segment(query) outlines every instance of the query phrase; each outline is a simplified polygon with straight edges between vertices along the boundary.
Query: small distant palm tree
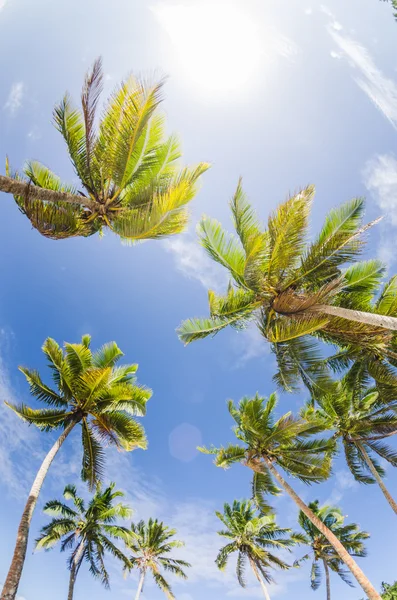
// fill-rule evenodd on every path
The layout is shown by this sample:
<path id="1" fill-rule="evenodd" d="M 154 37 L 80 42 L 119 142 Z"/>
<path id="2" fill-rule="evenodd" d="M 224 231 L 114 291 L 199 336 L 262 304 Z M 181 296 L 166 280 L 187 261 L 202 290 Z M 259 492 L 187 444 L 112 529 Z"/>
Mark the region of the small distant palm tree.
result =
<path id="1" fill-rule="evenodd" d="M 221 571 L 226 567 L 230 555 L 237 553 L 237 559 L 236 572 L 238 581 L 241 586 L 246 587 L 245 571 L 247 559 L 256 578 L 259 582 L 266 600 L 270 600 L 269 593 L 263 579 L 268 583 L 274 581 L 268 569 L 278 568 L 287 570 L 291 566 L 274 554 L 274 550 L 289 550 L 298 540 L 291 535 L 291 530 L 278 527 L 273 513 L 269 512 L 265 515 L 257 516 L 253 503 L 249 501 L 234 501 L 232 506 L 224 503 L 224 513 L 216 512 L 217 516 L 227 528 L 218 532 L 219 535 L 228 539 L 228 543 L 220 549 L 215 562 Z"/>
<path id="2" fill-rule="evenodd" d="M 82 467 L 82 478 L 93 488 L 101 478 L 104 466 L 104 446 L 111 445 L 121 450 L 131 451 L 136 448 L 146 448 L 147 443 L 143 427 L 136 421 L 135 416 L 143 416 L 146 411 L 146 404 L 151 395 L 151 390 L 136 384 L 137 364 L 117 365 L 123 354 L 115 342 L 108 343 L 92 354 L 90 347 L 90 335 L 84 335 L 80 344 L 65 343 L 63 351 L 51 337 L 45 341 L 42 349 L 48 361 L 55 387 L 51 387 L 44 383 L 38 371 L 20 367 L 30 386 L 30 395 L 50 407 L 33 409 L 23 404 L 18 406 L 6 403 L 21 419 L 45 432 L 62 431 L 43 461 L 34 481 L 20 521 L 12 562 L 1 595 L 1 600 L 15 600 L 26 554 L 30 524 L 42 485 L 53 460 L 66 439 L 75 427 L 81 427 L 83 456 Z"/>
<path id="3" fill-rule="evenodd" d="M 380 600 L 379 594 L 343 545 L 330 529 L 319 519 L 280 473 L 279 467 L 288 474 L 308 484 L 322 482 L 329 477 L 332 457 L 335 451 L 335 442 L 331 439 L 318 438 L 317 434 L 324 431 L 324 424 L 313 421 L 309 422 L 301 417 L 295 417 L 289 412 L 277 419 L 274 414 L 277 402 L 276 394 L 272 394 L 267 400 L 258 396 L 251 398 L 243 398 L 237 407 L 231 400 L 228 405 L 229 411 L 236 424 L 233 430 L 237 438 L 242 444 L 231 444 L 226 447 L 205 449 L 201 448 L 202 452 L 215 455 L 215 466 L 226 468 L 235 463 L 239 463 L 249 467 L 253 472 L 253 495 L 259 508 L 263 510 L 269 509 L 263 494 L 279 494 L 281 487 L 326 539 L 340 558 L 344 562 L 368 596 L 370 600 Z"/>
<path id="4" fill-rule="evenodd" d="M 151 519 L 146 523 L 142 520 L 135 524 L 133 522 L 129 531 L 129 536 L 126 543 L 128 549 L 131 553 L 129 557 L 130 566 L 129 569 L 137 569 L 140 574 L 139 582 L 135 600 L 139 600 L 147 574 L 151 573 L 155 582 L 161 591 L 170 599 L 174 598 L 171 587 L 162 574 L 161 570 L 167 571 L 186 580 L 188 578 L 183 569 L 192 566 L 187 562 L 180 559 L 175 559 L 168 556 L 175 548 L 179 548 L 185 546 L 182 541 L 172 539 L 177 533 L 175 529 L 171 529 L 156 519 Z"/>
<path id="5" fill-rule="evenodd" d="M 322 422 L 324 427 L 334 432 L 334 438 L 340 441 L 343 448 L 347 466 L 356 480 L 365 484 L 377 483 L 381 489 L 392 510 L 397 514 L 397 504 L 387 489 L 382 479 L 385 475 L 385 471 L 376 459 L 376 455 L 386 461 L 393 467 L 397 467 L 397 452 L 383 442 L 384 438 L 397 434 L 397 388 L 388 386 L 370 387 L 362 381 L 360 370 L 353 369 L 348 372 L 346 376 L 336 384 L 332 393 L 324 394 L 317 396 L 315 405 L 311 402 L 302 410 L 302 416 L 309 420 L 313 419 L 317 422 Z"/>
<path id="6" fill-rule="evenodd" d="M 325 573 L 327 596 L 327 600 L 331 600 L 330 570 L 338 574 L 343 581 L 349 585 L 353 585 L 341 559 L 327 539 L 313 524 L 304 513 L 300 511 L 298 521 L 305 533 L 305 543 L 311 547 L 311 552 L 294 563 L 297 565 L 304 560 L 312 558 L 311 577 L 311 586 L 313 590 L 317 590 L 321 584 L 322 567 Z M 351 556 L 358 557 L 366 556 L 364 541 L 369 538 L 369 533 L 360 530 L 358 525 L 353 523 L 349 525 L 344 524 L 345 518 L 338 507 L 328 506 L 319 507 L 319 503 L 317 500 L 308 505 L 310 509 L 339 540 Z"/>
<path id="7" fill-rule="evenodd" d="M 374 224 L 362 225 L 364 201 L 356 198 L 329 212 L 319 234 L 311 244 L 307 244 L 309 219 L 315 187 L 309 186 L 283 203 L 269 216 L 267 228 L 262 227 L 244 194 L 240 183 L 230 205 L 237 237 L 229 235 L 215 219 L 203 218 L 198 229 L 201 243 L 211 258 L 226 269 L 231 279 L 226 295 L 220 296 L 209 290 L 210 318 L 186 320 L 179 328 L 179 337 L 185 344 L 212 335 L 229 326 L 240 330 L 253 320 L 277 357 L 278 372 L 273 379 L 285 390 L 294 391 L 300 379 L 313 393 L 330 387 L 328 372 L 316 340 L 339 346 L 352 359 L 357 355 L 368 354 L 374 363 L 378 358 L 397 364 L 397 278 L 393 278 L 377 300 L 381 280 L 384 273 L 384 266 L 377 260 L 355 263 L 342 271 L 345 264 L 356 260 L 363 244 L 360 239 L 366 230 Z"/>
<path id="8" fill-rule="evenodd" d="M 124 567 L 128 567 L 129 563 L 127 558 L 113 542 L 127 539 L 128 529 L 116 524 L 116 520 L 129 518 L 132 513 L 131 509 L 125 504 L 120 503 L 114 504 L 115 499 L 124 495 L 121 491 L 113 490 L 116 484 L 112 483 L 102 491 L 99 483 L 95 492 L 87 507 L 83 499 L 77 495 L 77 491 L 75 485 L 67 485 L 64 490 L 64 499 L 73 501 L 73 508 L 59 500 L 51 500 L 44 505 L 44 512 L 55 517 L 41 529 L 40 535 L 36 541 L 36 548 L 50 549 L 61 541 L 61 551 L 71 550 L 68 562 L 70 573 L 68 595 L 68 600 L 73 600 L 74 587 L 79 569 L 84 561 L 88 563 L 90 572 L 94 577 L 99 578 L 105 587 L 109 589 L 109 576 L 105 566 L 104 558 L 106 552 L 123 563 Z"/>
<path id="9" fill-rule="evenodd" d="M 71 161 L 84 192 L 71 185 L 62 183 L 59 177 L 46 167 L 35 161 L 27 163 L 23 176 L 11 172 L 7 161 L 6 176 L 0 176 L 0 191 L 12 193 L 21 211 L 27 216 L 34 228 L 44 236 L 57 240 L 77 236 L 89 236 L 108 227 L 123 239 L 131 242 L 173 235 L 183 230 L 188 220 L 187 205 L 196 194 L 196 185 L 199 178 L 208 168 L 207 163 L 200 163 L 197 167 L 181 169 L 177 162 L 181 154 L 179 141 L 175 136 L 165 137 L 165 118 L 157 112 L 162 96 L 163 81 L 150 84 L 131 76 L 114 91 L 97 125 L 97 109 L 103 86 L 102 60 L 97 59 L 85 80 L 81 97 L 82 111 L 76 109 L 67 93 L 54 111 L 55 126 L 64 138 Z"/>

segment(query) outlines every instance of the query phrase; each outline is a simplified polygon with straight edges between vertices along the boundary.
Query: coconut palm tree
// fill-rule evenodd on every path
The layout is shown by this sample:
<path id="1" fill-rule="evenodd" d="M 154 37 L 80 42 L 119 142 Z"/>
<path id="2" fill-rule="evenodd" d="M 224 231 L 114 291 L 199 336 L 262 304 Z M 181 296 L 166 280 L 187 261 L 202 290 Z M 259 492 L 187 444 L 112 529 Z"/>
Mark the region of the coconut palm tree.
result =
<path id="1" fill-rule="evenodd" d="M 175 529 L 171 529 L 156 519 L 151 519 L 146 523 L 142 520 L 137 523 L 132 523 L 129 532 L 129 536 L 126 543 L 128 549 L 131 553 L 129 557 L 130 565 L 129 569 L 137 569 L 140 574 L 139 582 L 135 600 L 139 600 L 147 574 L 151 573 L 155 582 L 161 591 L 170 599 L 174 598 L 171 587 L 162 574 L 161 570 L 167 571 L 186 580 L 188 578 L 183 569 L 192 566 L 184 560 L 172 558 L 168 556 L 174 549 L 185 545 L 182 541 L 172 539 L 177 533 Z"/>
<path id="2" fill-rule="evenodd" d="M 20 367 L 29 384 L 31 395 L 50 408 L 31 408 L 24 404 L 18 406 L 6 403 L 21 419 L 45 432 L 61 431 L 60 435 L 44 458 L 31 488 L 19 525 L 13 558 L 1 595 L 1 600 L 15 600 L 26 554 L 30 524 L 40 491 L 52 461 L 68 436 L 77 427 L 81 428 L 83 456 L 81 477 L 92 487 L 101 479 L 104 466 L 104 446 L 111 445 L 121 450 L 131 451 L 136 448 L 146 448 L 147 443 L 143 427 L 133 417 L 145 415 L 146 403 L 152 394 L 150 390 L 136 383 L 137 364 L 116 365 L 123 354 L 115 342 L 108 343 L 92 354 L 90 347 L 90 335 L 84 335 L 80 344 L 65 343 L 64 350 L 50 337 L 45 341 L 42 350 L 48 360 L 55 388 L 49 386 L 42 380 L 38 371 Z"/>
<path id="3" fill-rule="evenodd" d="M 129 518 L 133 512 L 127 505 L 120 502 L 115 504 L 115 499 L 124 495 L 121 491 L 113 490 L 116 484 L 112 483 L 104 489 L 98 484 L 94 494 L 87 506 L 83 498 L 77 496 L 77 491 L 75 485 L 66 485 L 63 495 L 66 501 L 72 501 L 72 507 L 59 500 L 51 500 L 44 505 L 44 513 L 53 516 L 51 521 L 41 529 L 40 535 L 36 541 L 36 548 L 49 550 L 61 541 L 61 552 L 67 550 L 71 551 L 68 561 L 68 566 L 70 573 L 68 595 L 68 600 L 72 600 L 76 578 L 83 561 L 88 563 L 91 574 L 100 580 L 105 587 L 109 589 L 109 577 L 104 560 L 106 552 L 123 563 L 124 567 L 129 567 L 129 560 L 114 543 L 121 540 L 125 540 L 128 534 L 128 529 L 117 524 L 116 520 Z"/>
<path id="4" fill-rule="evenodd" d="M 270 600 L 269 593 L 263 579 L 268 583 L 274 580 L 268 570 L 273 568 L 288 569 L 290 565 L 274 554 L 274 550 L 289 550 L 298 540 L 294 538 L 290 529 L 281 528 L 277 526 L 274 513 L 268 511 L 266 515 L 257 516 L 255 507 L 252 501 L 235 501 L 232 506 L 225 502 L 223 513 L 216 512 L 217 516 L 225 526 L 226 530 L 218 531 L 219 535 L 227 539 L 228 543 L 220 549 L 216 559 L 216 564 L 221 571 L 226 568 L 229 558 L 232 554 L 237 553 L 236 573 L 239 584 L 244 588 L 246 584 L 245 575 L 245 569 L 247 565 L 247 559 L 256 578 L 260 584 L 266 600 Z"/>
<path id="5" fill-rule="evenodd" d="M 382 440 L 397 433 L 397 388 L 389 386 L 370 387 L 362 380 L 360 370 L 352 369 L 336 385 L 332 393 L 320 395 L 316 399 L 316 406 L 310 401 L 302 411 L 302 415 L 305 419 L 323 423 L 324 427 L 334 432 L 334 439 L 340 440 L 348 467 L 356 480 L 365 484 L 377 483 L 381 489 L 392 510 L 397 514 L 397 504 L 387 489 L 382 479 L 385 475 L 385 469 L 377 462 L 376 455 L 393 466 L 397 467 L 397 453 Z"/>
<path id="6" fill-rule="evenodd" d="M 276 394 L 272 394 L 267 401 L 257 395 L 253 398 L 243 398 L 237 407 L 231 400 L 228 405 L 229 411 L 236 424 L 234 431 L 237 438 L 242 444 L 231 444 L 222 448 L 199 449 L 206 453 L 215 455 L 215 466 L 226 468 L 235 463 L 240 463 L 253 469 L 253 495 L 259 507 L 266 510 L 267 504 L 263 494 L 278 494 L 283 489 L 327 540 L 341 560 L 348 568 L 371 600 L 380 600 L 380 596 L 352 557 L 334 534 L 313 512 L 286 480 L 280 471 L 280 468 L 288 475 L 308 484 L 324 481 L 329 477 L 332 455 L 335 450 L 335 443 L 333 439 L 318 438 L 316 434 L 324 430 L 323 424 L 313 421 L 307 421 L 301 417 L 295 417 L 289 412 L 277 419 L 274 414 L 277 402 Z"/>
<path id="7" fill-rule="evenodd" d="M 131 242 L 158 238 L 178 233 L 185 228 L 188 218 L 186 206 L 195 195 L 198 178 L 209 166 L 204 162 L 195 167 L 181 169 L 177 162 L 181 154 L 179 141 L 175 136 L 165 137 L 165 119 L 157 110 L 162 98 L 163 81 L 150 84 L 131 76 L 114 90 L 97 126 L 97 109 L 103 85 L 102 61 L 98 58 L 85 78 L 81 98 L 81 110 L 76 109 L 67 93 L 54 111 L 55 126 L 64 138 L 71 161 L 84 192 L 73 185 L 64 183 L 48 168 L 37 162 L 27 162 L 23 176 L 11 172 L 7 161 L 6 176 L 0 176 L 0 191 L 13 194 L 19 208 L 42 235 L 54 239 L 62 239 L 75 236 L 89 236 L 108 227 L 123 239 Z"/>
<path id="8" fill-rule="evenodd" d="M 311 547 L 311 551 L 295 563 L 296 566 L 306 559 L 312 558 L 311 577 L 311 589 L 316 590 L 320 587 L 322 578 L 322 570 L 324 571 L 326 582 L 327 600 L 331 600 L 330 570 L 338 574 L 345 583 L 352 586 L 351 580 L 343 562 L 327 539 L 319 531 L 301 510 L 297 519 L 305 534 L 305 543 Z M 354 523 L 348 525 L 344 524 L 345 518 L 339 508 L 331 506 L 324 506 L 320 508 L 318 499 L 308 505 L 310 509 L 321 521 L 340 541 L 351 556 L 358 557 L 366 556 L 364 541 L 369 538 L 369 533 L 360 530 L 358 525 Z"/>
<path id="9" fill-rule="evenodd" d="M 262 227 L 244 194 L 240 182 L 230 205 L 237 237 L 229 235 L 215 219 L 203 218 L 198 228 L 200 241 L 211 258 L 226 269 L 231 279 L 226 295 L 220 296 L 209 290 L 210 318 L 186 320 L 179 328 L 180 339 L 186 344 L 216 333 L 229 326 L 239 329 L 254 321 L 277 357 L 278 371 L 274 378 L 278 385 L 289 391 L 295 390 L 297 381 L 302 379 L 312 392 L 329 388 L 329 379 L 316 340 L 337 345 L 345 351 L 364 350 L 374 358 L 383 357 L 397 364 L 396 330 L 397 326 L 397 282 L 395 278 L 387 288 L 387 301 L 382 293 L 380 301 L 374 302 L 385 267 L 377 260 L 354 263 L 363 245 L 361 238 L 365 231 L 378 221 L 362 226 L 364 200 L 356 198 L 331 211 L 328 215 L 318 236 L 311 244 L 307 243 L 309 218 L 315 187 L 309 186 L 287 200 L 270 215 L 267 228 Z M 346 270 L 342 270 L 342 265 L 353 262 Z"/>

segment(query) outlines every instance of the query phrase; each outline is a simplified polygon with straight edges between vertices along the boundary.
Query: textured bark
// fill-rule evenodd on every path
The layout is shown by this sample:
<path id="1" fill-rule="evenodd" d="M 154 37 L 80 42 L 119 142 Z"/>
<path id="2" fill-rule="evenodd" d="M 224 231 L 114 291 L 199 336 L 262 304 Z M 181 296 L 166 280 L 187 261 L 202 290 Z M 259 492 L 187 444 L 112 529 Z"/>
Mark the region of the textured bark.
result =
<path id="1" fill-rule="evenodd" d="M 271 461 L 265 459 L 266 464 L 273 475 L 280 485 L 285 491 L 294 501 L 302 512 L 306 515 L 319 531 L 323 534 L 333 547 L 341 559 L 351 572 L 368 597 L 368 600 L 381 600 L 381 597 L 372 585 L 358 565 L 338 539 L 310 509 L 302 500 L 298 495 L 275 468 Z"/>
<path id="2" fill-rule="evenodd" d="M 331 600 L 331 596 L 330 579 L 329 567 L 328 566 L 326 560 L 323 560 L 323 563 L 325 572 L 326 582 L 327 600 Z"/>
<path id="3" fill-rule="evenodd" d="M 1 600 L 15 600 L 22 572 L 26 554 L 30 525 L 32 517 L 42 485 L 52 462 L 63 443 L 77 422 L 72 422 L 64 431 L 52 447 L 46 456 L 37 474 L 29 494 L 21 519 L 18 529 L 16 543 L 12 560 L 1 595 Z"/>
<path id="4" fill-rule="evenodd" d="M 79 547 L 73 562 L 70 572 L 69 586 L 68 595 L 68 600 L 73 600 L 74 587 L 78 571 L 80 567 L 81 562 L 84 550 L 84 540 L 82 540 L 79 545 Z"/>
<path id="5" fill-rule="evenodd" d="M 262 579 L 254 562 L 250 557 L 250 563 L 253 571 L 261 586 L 264 596 L 266 600 L 271 600 L 270 597 L 269 593 L 265 584 Z"/>
<path id="6" fill-rule="evenodd" d="M 373 476 L 376 480 L 392 510 L 397 514 L 397 504 L 391 495 L 388 491 L 381 477 L 377 471 L 370 457 L 365 449 L 364 445 L 360 442 L 356 442 L 356 444 L 363 456 L 365 461 L 369 468 Z"/>
<path id="7" fill-rule="evenodd" d="M 16 180 L 10 177 L 0 175 L 0 191 L 27 198 L 34 199 L 56 203 L 63 202 L 82 205 L 91 210 L 95 210 L 95 203 L 86 197 L 65 192 L 60 192 L 39 187 L 24 181 Z"/>
<path id="8" fill-rule="evenodd" d="M 143 571 L 140 578 L 138 587 L 137 592 L 135 598 L 135 600 L 139 600 L 141 592 L 142 592 L 145 576 L 145 571 Z"/>
<path id="9" fill-rule="evenodd" d="M 310 308 L 310 312 L 316 312 L 333 316 L 369 325 L 375 326 L 389 330 L 397 331 L 397 318 L 388 316 L 353 310 L 334 306 L 317 304 Z"/>

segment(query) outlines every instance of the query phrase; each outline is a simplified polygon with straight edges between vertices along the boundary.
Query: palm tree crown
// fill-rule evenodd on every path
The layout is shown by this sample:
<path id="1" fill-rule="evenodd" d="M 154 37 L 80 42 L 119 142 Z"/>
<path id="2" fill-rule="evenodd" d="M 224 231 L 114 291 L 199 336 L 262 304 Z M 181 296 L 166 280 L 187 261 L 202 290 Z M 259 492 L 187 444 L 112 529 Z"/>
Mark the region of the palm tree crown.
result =
<path id="1" fill-rule="evenodd" d="M 219 535 L 227 539 L 228 543 L 221 548 L 216 559 L 217 566 L 222 570 L 226 567 L 230 555 L 237 553 L 236 573 L 238 581 L 243 588 L 246 584 L 245 574 L 247 559 L 257 578 L 264 587 L 261 576 L 268 582 L 274 581 L 268 569 L 275 568 L 288 569 L 289 565 L 275 554 L 274 550 L 288 550 L 298 541 L 291 536 L 291 530 L 278 527 L 273 513 L 269 512 L 265 515 L 257 516 L 256 509 L 251 501 L 234 501 L 232 506 L 225 502 L 223 513 L 216 512 L 217 516 L 227 529 L 218 532 Z"/>
<path id="2" fill-rule="evenodd" d="M 210 318 L 187 320 L 180 326 L 179 333 L 181 340 L 186 343 L 215 334 L 229 325 L 238 329 L 254 320 L 263 336 L 270 344 L 278 362 L 277 384 L 289 391 L 296 389 L 297 381 L 302 379 L 312 392 L 330 387 L 327 371 L 315 339 L 335 344 L 348 353 L 351 360 L 357 351 L 397 362 L 397 348 L 396 335 L 393 330 L 397 328 L 397 279 L 393 277 L 379 298 L 375 301 L 385 267 L 377 260 L 354 263 L 344 271 L 341 266 L 356 259 L 363 245 L 360 237 L 373 223 L 362 226 L 364 199 L 353 199 L 329 213 L 318 236 L 311 244 L 307 243 L 309 218 L 314 192 L 312 185 L 282 203 L 269 218 L 267 230 L 263 228 L 245 197 L 240 182 L 231 203 L 232 217 L 238 237 L 230 236 L 215 219 L 203 218 L 198 229 L 200 240 L 210 257 L 227 269 L 231 279 L 226 295 L 222 297 L 209 290 Z"/>
<path id="3" fill-rule="evenodd" d="M 61 501 L 55 500 L 48 501 L 44 507 L 44 512 L 54 517 L 50 522 L 41 529 L 40 535 L 36 541 L 36 548 L 50 549 L 61 541 L 60 551 L 71 550 L 67 565 L 71 571 L 71 577 L 76 577 L 81 565 L 84 561 L 88 563 L 91 574 L 95 577 L 99 578 L 105 587 L 109 587 L 109 576 L 105 566 L 104 557 L 106 552 L 122 562 L 125 568 L 129 566 L 129 562 L 127 558 L 115 544 L 114 541 L 125 540 L 128 534 L 128 529 L 117 524 L 116 520 L 129 518 L 133 512 L 128 506 L 122 503 L 114 503 L 115 499 L 124 496 L 122 492 L 114 489 L 116 484 L 112 483 L 102 491 L 100 484 L 97 487 L 95 493 L 87 505 L 82 498 L 77 495 L 77 491 L 75 485 L 67 485 L 63 493 L 65 500 L 72 502 L 72 507 Z"/>
<path id="4" fill-rule="evenodd" d="M 0 177 L 0 190 L 12 193 L 20 209 L 42 235 L 56 240 L 76 236 L 89 236 L 107 227 L 128 242 L 153 239 L 178 233 L 187 225 L 187 205 L 195 195 L 197 181 L 208 165 L 201 162 L 197 167 L 181 169 L 176 162 L 181 153 L 179 141 L 175 136 L 165 137 L 165 118 L 156 111 L 161 101 L 162 81 L 152 84 L 130 77 L 114 91 L 97 126 L 97 109 L 103 85 L 102 61 L 98 59 L 86 77 L 81 96 L 82 111 L 74 108 L 68 93 L 54 111 L 55 126 L 64 138 L 73 166 L 85 192 L 79 191 L 75 186 L 62 183 L 58 176 L 38 162 L 29 162 L 24 170 L 25 178 L 11 173 L 7 163 L 7 177 Z"/>
<path id="5" fill-rule="evenodd" d="M 318 589 L 321 584 L 322 576 L 322 570 L 325 570 L 327 581 L 327 588 L 329 588 L 329 576 L 328 569 L 338 574 L 344 582 L 351 586 L 353 585 L 348 572 L 345 568 L 342 561 L 326 538 L 318 530 L 301 510 L 297 520 L 305 533 L 304 542 L 311 547 L 311 552 L 295 563 L 296 564 L 311 557 L 312 559 L 311 576 L 311 586 L 313 590 Z M 317 500 L 309 504 L 309 507 L 317 516 L 336 536 L 347 550 L 351 556 L 360 557 L 366 556 L 366 550 L 363 541 L 369 538 L 369 533 L 360 530 L 358 525 L 354 523 L 347 525 L 344 524 L 345 518 L 338 507 L 328 506 L 319 507 L 319 503 Z"/>
<path id="6" fill-rule="evenodd" d="M 137 447 L 146 448 L 147 443 L 143 427 L 136 421 L 135 416 L 143 416 L 146 411 L 146 403 L 151 395 L 151 390 L 143 386 L 137 385 L 135 376 L 138 366 L 134 364 L 117 366 L 117 362 L 124 355 L 115 342 L 108 343 L 93 354 L 90 348 L 90 336 L 84 335 L 80 344 L 64 343 L 64 351 L 51 337 L 45 341 L 42 349 L 48 360 L 55 388 L 50 387 L 42 380 L 38 371 L 22 367 L 20 369 L 29 383 L 31 395 L 51 408 L 32 409 L 24 404 L 18 406 L 7 403 L 22 419 L 44 431 L 63 429 L 72 424 L 81 424 L 83 453 L 82 478 L 92 486 L 102 477 L 104 462 L 103 445 L 110 445 L 129 451 Z"/>
<path id="7" fill-rule="evenodd" d="M 131 564 L 131 568 L 136 569 L 140 572 L 141 578 L 140 586 L 138 590 L 137 599 L 142 589 L 145 577 L 147 573 L 151 572 L 155 582 L 168 598 L 174 598 L 171 587 L 162 574 L 161 570 L 167 571 L 186 580 L 187 576 L 183 569 L 192 566 L 187 562 L 180 559 L 175 559 L 168 556 L 174 549 L 184 546 L 184 542 L 173 539 L 177 531 L 168 527 L 162 522 L 150 518 L 147 523 L 141 520 L 137 523 L 132 523 L 127 542 L 127 547 L 131 554 L 129 558 Z"/>

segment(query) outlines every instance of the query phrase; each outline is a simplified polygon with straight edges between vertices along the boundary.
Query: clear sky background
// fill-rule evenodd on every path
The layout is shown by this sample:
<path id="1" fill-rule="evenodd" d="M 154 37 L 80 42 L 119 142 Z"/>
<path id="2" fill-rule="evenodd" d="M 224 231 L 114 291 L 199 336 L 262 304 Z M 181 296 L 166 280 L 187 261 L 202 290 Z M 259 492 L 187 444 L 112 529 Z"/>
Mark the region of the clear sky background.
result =
<path id="1" fill-rule="evenodd" d="M 196 445 L 233 441 L 225 400 L 259 392 L 264 395 L 273 391 L 274 360 L 255 331 L 225 333 L 184 349 L 174 332 L 181 319 L 207 314 L 206 287 L 223 288 L 224 274 L 207 260 L 195 242 L 195 224 L 203 212 L 230 224 L 227 204 L 241 174 L 249 196 L 263 218 L 291 192 L 311 182 L 318 186 L 311 227 L 315 233 L 329 208 L 358 194 L 367 196 L 367 220 L 383 213 L 387 218 L 371 233 L 368 253 L 386 260 L 391 273 L 397 272 L 397 27 L 390 5 L 376 0 L 282 0 L 188 0 L 67 0 L 0 0 L 0 158 L 8 154 L 13 168 L 21 168 L 26 159 L 39 159 L 68 180 L 74 177 L 63 143 L 51 123 L 51 110 L 67 88 L 77 100 L 84 75 L 96 56 L 103 55 L 107 94 L 127 72 L 168 74 L 164 105 L 170 130 L 182 136 L 185 162 L 210 161 L 214 167 L 203 177 L 203 186 L 192 206 L 192 220 L 188 233 L 164 242 L 149 242 L 131 249 L 112 236 L 54 242 L 41 237 L 18 211 L 12 198 L 1 194 L 0 247 L 0 398 L 29 402 L 26 381 L 16 368 L 21 364 L 45 370 L 40 347 L 46 337 L 75 342 L 86 332 L 92 335 L 93 348 L 115 339 L 129 362 L 139 362 L 139 380 L 155 390 L 144 421 L 149 440 L 149 451 L 129 454 L 108 453 L 107 476 L 125 491 L 137 518 L 159 517 L 176 528 L 187 547 L 179 553 L 193 564 L 188 582 L 172 582 L 178 600 L 256 599 L 262 594 L 251 578 L 245 591 L 236 584 L 233 568 L 220 574 L 213 563 L 222 540 L 215 533 L 219 527 L 214 513 L 226 501 L 249 496 L 249 473 L 238 466 L 225 473 L 195 451 Z M 361 487 L 353 481 L 342 461 L 336 462 L 334 478 L 322 486 L 297 487 L 305 499 L 336 502 L 351 519 L 370 532 L 369 556 L 359 563 L 375 585 L 396 579 L 397 521 L 376 486 Z M 7 572 L 21 510 L 39 464 L 52 442 L 52 436 L 34 431 L 1 406 L 0 411 L 0 583 Z M 78 481 L 80 469 L 79 436 L 72 434 L 54 462 L 36 510 L 19 600 L 51 600 L 67 597 L 66 557 L 57 552 L 33 554 L 33 541 L 45 519 L 40 511 L 45 501 L 61 495 L 65 483 Z M 75 600 L 134 598 L 138 578 L 123 579 L 116 565 L 110 564 L 112 590 L 107 593 L 82 566 L 76 586 Z M 311 592 L 308 566 L 275 576 L 278 584 L 270 587 L 271 598 L 302 600 L 325 597 L 325 588 Z M 294 526 L 297 511 L 288 497 L 276 502 L 280 525 Z M 361 589 L 349 587 L 332 576 L 333 597 L 360 600 Z M 280 411 L 297 410 L 306 395 L 280 396 Z M 148 580 L 143 600 L 159 600 L 161 593 Z M 387 485 L 397 497 L 397 473 L 388 471 Z"/>

